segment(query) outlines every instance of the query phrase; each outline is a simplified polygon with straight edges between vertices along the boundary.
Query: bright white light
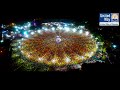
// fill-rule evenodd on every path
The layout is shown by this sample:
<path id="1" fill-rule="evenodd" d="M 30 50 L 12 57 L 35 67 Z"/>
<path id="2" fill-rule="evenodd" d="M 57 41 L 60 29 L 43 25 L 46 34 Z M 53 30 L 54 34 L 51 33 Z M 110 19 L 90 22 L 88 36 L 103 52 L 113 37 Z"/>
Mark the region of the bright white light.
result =
<path id="1" fill-rule="evenodd" d="M 41 30 L 36 31 L 39 33 L 41 33 Z"/>
<path id="2" fill-rule="evenodd" d="M 82 59 L 84 59 L 84 56 L 81 56 Z"/>
<path id="3" fill-rule="evenodd" d="M 55 29 L 55 27 L 50 28 L 52 29 L 53 32 Z"/>
<path id="4" fill-rule="evenodd" d="M 43 30 L 47 31 L 48 29 L 46 27 L 42 27 Z"/>
<path id="5" fill-rule="evenodd" d="M 20 52 L 25 53 L 23 51 Z"/>
<path id="6" fill-rule="evenodd" d="M 72 27 L 74 24 L 71 24 Z"/>
<path id="7" fill-rule="evenodd" d="M 18 46 L 18 48 L 21 48 L 21 46 Z"/>
<path id="8" fill-rule="evenodd" d="M 52 63 L 55 63 L 57 61 L 54 59 L 53 58 Z"/>
<path id="9" fill-rule="evenodd" d="M 12 37 L 10 35 L 6 34 L 6 37 Z"/>
<path id="10" fill-rule="evenodd" d="M 98 50 L 98 45 L 96 43 L 96 47 Z"/>
<path id="11" fill-rule="evenodd" d="M 65 27 L 69 25 L 65 24 L 64 27 L 65 25 Z"/>
<path id="12" fill-rule="evenodd" d="M 98 46 L 100 43 L 101 42 L 97 42 Z"/>
<path id="13" fill-rule="evenodd" d="M 27 35 L 27 32 L 24 32 L 24 35 Z"/>
<path id="14" fill-rule="evenodd" d="M 76 67 L 80 69 L 81 67 L 81 65 L 77 64 Z"/>
<path id="15" fill-rule="evenodd" d="M 15 30 L 18 31 L 18 29 Z"/>
<path id="16" fill-rule="evenodd" d="M 68 27 L 63 28 L 66 30 L 64 31 L 68 31 L 67 32 L 71 29 Z"/>
<path id="17" fill-rule="evenodd" d="M 29 37 L 26 33 L 25 37 L 28 38 Z"/>
<path id="18" fill-rule="evenodd" d="M 18 29 L 21 29 L 21 27 L 18 27 Z"/>
<path id="19" fill-rule="evenodd" d="M 86 37 L 89 33 L 87 30 L 85 33 Z"/>
<path id="20" fill-rule="evenodd" d="M 93 35 L 91 35 L 91 38 L 93 38 Z"/>
<path id="21" fill-rule="evenodd" d="M 30 55 L 27 56 L 30 57 Z"/>
<path id="22" fill-rule="evenodd" d="M 5 33 L 7 31 L 2 31 L 2 33 Z"/>
<path id="23" fill-rule="evenodd" d="M 22 42 L 24 39 L 25 38 L 22 38 Z"/>
<path id="24" fill-rule="evenodd" d="M 71 61 L 70 58 L 67 57 L 66 60 L 67 63 Z"/>
<path id="25" fill-rule="evenodd" d="M 99 38 L 96 37 L 95 39 L 97 40 Z"/>
<path id="26" fill-rule="evenodd" d="M 19 28 L 16 26 L 14 26 L 14 28 Z"/>
<path id="27" fill-rule="evenodd" d="M 44 59 L 40 57 L 41 58 L 38 58 L 39 61 L 43 61 Z"/>
<path id="28" fill-rule="evenodd" d="M 12 37 L 15 38 L 15 36 Z"/>
<path id="29" fill-rule="evenodd" d="M 28 27 L 32 26 L 31 25 L 30 21 L 29 23 L 28 21 Z"/>
<path id="30" fill-rule="evenodd" d="M 111 46 L 114 48 L 115 48 L 118 46 L 116 45 Z"/>
<path id="31" fill-rule="evenodd" d="M 49 29 L 45 28 L 43 29 L 46 31 Z"/>
<path id="32" fill-rule="evenodd" d="M 61 36 L 56 36 L 56 42 L 59 43 L 62 41 L 60 37 Z"/>
<path id="33" fill-rule="evenodd" d="M 23 29 L 23 27 L 20 27 L 20 29 Z"/>
<path id="34" fill-rule="evenodd" d="M 26 28 L 27 28 L 27 26 L 23 26 Z"/>
<path id="35" fill-rule="evenodd" d="M 14 33 L 17 34 L 17 32 Z"/>
<path id="36" fill-rule="evenodd" d="M 31 32 L 31 35 L 35 34 L 33 33 L 35 32 Z"/>
<path id="37" fill-rule="evenodd" d="M 101 42 L 97 42 L 98 45 L 103 45 L 103 43 Z"/>
<path id="38" fill-rule="evenodd" d="M 1 43 L 5 41 L 1 40 L 0 43 L 1 41 Z"/>
<path id="39" fill-rule="evenodd" d="M 84 28 L 86 26 L 80 26 L 80 28 Z"/>
<path id="40" fill-rule="evenodd" d="M 92 52 L 89 54 L 90 58 L 93 54 L 93 52 Z"/>
<path id="41" fill-rule="evenodd" d="M 93 52 L 90 53 L 93 54 Z"/>
<path id="42" fill-rule="evenodd" d="M 28 30 L 28 32 L 31 32 L 31 30 Z"/>
<path id="43" fill-rule="evenodd" d="M 71 30 L 74 32 L 78 31 L 74 28 Z"/>
<path id="44" fill-rule="evenodd" d="M 83 32 L 82 28 L 80 31 L 79 29 L 79 33 L 82 34 Z"/>

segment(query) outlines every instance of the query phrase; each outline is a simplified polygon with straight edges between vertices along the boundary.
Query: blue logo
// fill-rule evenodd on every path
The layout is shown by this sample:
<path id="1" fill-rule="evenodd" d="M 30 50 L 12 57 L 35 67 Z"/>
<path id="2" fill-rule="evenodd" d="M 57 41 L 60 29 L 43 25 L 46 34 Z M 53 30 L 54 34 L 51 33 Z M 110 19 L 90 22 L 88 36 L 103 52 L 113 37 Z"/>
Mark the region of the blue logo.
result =
<path id="1" fill-rule="evenodd" d="M 99 26 L 119 26 L 119 13 L 100 13 L 99 16 Z"/>
<path id="2" fill-rule="evenodd" d="M 111 22 L 111 14 L 109 13 L 100 13 L 99 22 Z"/>

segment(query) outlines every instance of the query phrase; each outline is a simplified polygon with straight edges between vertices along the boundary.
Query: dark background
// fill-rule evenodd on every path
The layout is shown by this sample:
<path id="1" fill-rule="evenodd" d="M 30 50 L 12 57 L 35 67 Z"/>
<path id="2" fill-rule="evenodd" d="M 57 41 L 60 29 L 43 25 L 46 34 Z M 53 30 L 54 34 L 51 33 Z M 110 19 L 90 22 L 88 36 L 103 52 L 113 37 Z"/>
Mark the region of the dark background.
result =
<path id="1" fill-rule="evenodd" d="M 81 1 L 72 1 L 66 0 L 68 1 L 64 1 L 58 0 L 60 1 L 16 1 L 12 1 L 1 3 L 4 5 L 0 6 L 1 11 L 0 16 L 0 24 L 8 24 L 12 22 L 20 22 L 26 20 L 31 20 L 35 18 L 48 19 L 65 19 L 74 20 L 77 22 L 88 21 L 90 25 L 90 27 L 94 29 L 95 30 L 97 30 L 97 28 L 100 28 L 98 24 L 99 22 L 99 13 L 107 13 L 105 12 L 111 13 L 111 12 L 115 13 L 115 12 L 119 13 L 120 9 L 119 6 L 119 2 L 115 0 L 111 1 L 110 0 L 106 0 L 102 1 L 103 0 L 89 1 L 85 0 Z M 16 79 L 19 79 L 18 76 L 23 78 L 24 76 L 24 79 L 35 79 L 44 77 L 44 78 L 52 80 L 53 79 L 58 79 L 60 80 L 62 78 L 68 79 L 75 78 L 76 80 L 80 78 L 83 74 L 80 73 L 82 72 L 76 71 L 75 72 L 61 73 L 48 72 L 47 74 L 45 73 L 23 73 L 25 72 L 19 73 L 9 73 L 10 77 L 16 77 Z M 90 66 L 86 66 L 88 67 L 87 71 L 87 75 L 91 73 L 95 73 L 95 75 L 99 75 L 94 72 L 118 72 L 119 72 L 120 66 L 119 68 L 119 63 L 118 64 L 112 65 L 100 65 L 98 64 Z M 118 27 L 113 30 L 112 27 L 105 27 L 104 31 L 100 33 L 103 33 L 106 39 L 110 40 L 109 36 L 107 36 L 111 29 L 112 33 L 110 36 L 112 35 L 115 36 L 116 31 L 120 36 L 120 28 Z M 1 67 L 2 72 L 6 72 L 7 68 L 9 68 L 9 64 L 7 63 L 6 65 Z M 118 41 L 119 43 L 119 38 L 118 37 L 112 41 Z M 118 53 L 117 62 L 119 62 L 119 51 Z M 7 56 L 5 60 L 9 60 L 9 56 L 8 58 Z M 86 76 L 86 72 L 85 70 L 85 74 Z M 5 78 L 8 79 L 9 77 Z M 108 74 L 110 75 L 112 73 Z M 114 62 L 114 57 L 113 60 Z M 7 41 L 6 43 L 8 43 Z M 1 61 L 1 57 L 0 59 Z M 91 74 L 90 76 L 92 76 Z M 41 76 L 43 77 L 40 77 Z"/>
<path id="2" fill-rule="evenodd" d="M 0 6 L 1 7 L 0 22 L 8 23 L 14 21 L 12 22 L 26 20 L 26 19 L 30 19 L 38 17 L 43 18 L 66 18 L 80 20 L 84 18 L 85 19 L 92 21 L 91 23 L 95 23 L 99 21 L 98 20 L 99 13 L 106 12 L 119 12 L 119 4 L 117 0 L 101 0 L 87 1 L 89 0 L 76 1 L 70 0 L 72 1 L 66 0 L 67 1 L 63 0 L 53 1 L 54 0 L 49 1 L 47 0 L 43 0 L 39 1 L 36 0 L 32 1 L 9 1 L 1 3 L 4 4 Z"/>

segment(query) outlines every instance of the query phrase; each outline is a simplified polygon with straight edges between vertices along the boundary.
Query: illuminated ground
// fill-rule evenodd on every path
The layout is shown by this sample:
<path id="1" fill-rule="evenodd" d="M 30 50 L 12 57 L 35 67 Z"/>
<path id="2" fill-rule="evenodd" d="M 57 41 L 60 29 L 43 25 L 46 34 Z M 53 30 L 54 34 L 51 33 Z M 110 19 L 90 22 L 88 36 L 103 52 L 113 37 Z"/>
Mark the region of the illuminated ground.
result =
<path id="1" fill-rule="evenodd" d="M 84 61 L 82 60 L 86 60 L 92 56 L 95 51 L 96 53 L 96 44 L 94 40 L 87 36 L 83 35 L 74 34 L 70 33 L 63 33 L 65 32 L 60 33 L 61 38 L 58 38 L 62 40 L 59 42 L 55 41 L 57 40 L 56 36 L 56 32 L 43 32 L 43 34 L 42 35 L 38 35 L 30 39 L 23 41 L 21 50 L 22 52 L 28 59 L 33 60 L 38 62 L 42 62 L 49 65 L 62 65 L 71 64 L 80 63 Z"/>
<path id="2" fill-rule="evenodd" d="M 14 49 L 13 47 L 13 53 L 12 58 L 18 58 L 14 60 L 18 61 L 16 62 L 22 65 L 27 65 L 23 67 L 25 67 L 30 70 L 37 70 L 35 69 L 36 67 L 38 68 L 42 66 L 43 65 L 42 69 L 43 67 L 48 68 L 46 69 L 45 70 L 49 70 L 52 69 L 48 67 L 53 67 L 57 70 L 61 69 L 66 70 L 67 68 L 67 66 L 72 65 L 78 68 L 81 68 L 82 63 L 86 62 L 89 63 L 94 63 L 97 59 L 94 58 L 100 58 L 102 53 L 97 50 L 99 50 L 99 46 L 97 43 L 101 44 L 99 43 L 101 42 L 97 42 L 93 35 L 83 26 L 76 26 L 72 24 L 68 24 L 56 22 L 53 22 L 49 23 L 43 23 L 43 25 L 41 29 L 32 31 L 25 31 L 23 38 L 19 40 L 15 40 L 13 44 L 11 45 L 15 47 Z M 32 64 L 35 63 L 37 64 Z M 44 71 L 44 69 L 42 70 Z"/>

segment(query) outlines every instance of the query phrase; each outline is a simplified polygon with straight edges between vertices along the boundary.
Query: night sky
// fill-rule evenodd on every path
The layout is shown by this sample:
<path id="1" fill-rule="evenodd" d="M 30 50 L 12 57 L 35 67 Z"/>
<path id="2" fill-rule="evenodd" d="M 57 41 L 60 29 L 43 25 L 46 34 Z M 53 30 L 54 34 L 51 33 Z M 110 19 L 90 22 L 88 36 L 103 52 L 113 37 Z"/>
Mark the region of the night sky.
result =
<path id="1" fill-rule="evenodd" d="M 119 12 L 120 10 L 118 3 L 114 1 L 114 3 L 113 5 L 113 1 L 107 0 L 102 1 L 102 0 L 97 1 L 99 0 L 89 2 L 86 0 L 80 1 L 82 2 L 74 1 L 60 1 L 60 0 L 55 2 L 53 1 L 41 1 L 41 3 L 36 1 L 31 3 L 30 4 L 30 0 L 28 3 L 19 2 L 19 4 L 16 2 L 10 2 L 10 4 L 8 4 L 6 8 L 4 8 L 1 6 L 2 7 L 1 10 L 2 13 L 0 15 L 0 23 L 3 23 L 8 24 L 12 22 L 20 22 L 29 20 L 33 20 L 34 18 L 49 19 L 71 19 L 79 22 L 84 21 L 89 21 L 91 25 L 95 26 L 95 27 L 100 25 L 98 25 L 99 19 L 99 13 L 105 12 L 103 13 L 115 12 Z M 42 3 L 43 5 L 43 6 L 41 5 Z"/>
<path id="2" fill-rule="evenodd" d="M 102 0 L 100 1 L 97 0 L 92 2 L 93 1 L 89 2 L 86 0 L 85 0 L 81 2 L 75 1 L 77 2 L 71 1 L 65 1 L 67 2 L 61 1 L 59 0 L 58 2 L 50 1 L 38 2 L 37 1 L 30 3 L 29 1 L 27 4 L 22 2 L 19 2 L 19 4 L 14 2 L 14 4 L 11 2 L 9 2 L 13 4 L 8 4 L 6 8 L 2 7 L 1 10 L 2 13 L 0 15 L 0 23 L 4 23 L 15 22 L 32 19 L 37 17 L 44 18 L 64 18 L 80 20 L 82 19 L 86 19 L 91 21 L 91 23 L 95 23 L 98 22 L 99 13 L 102 12 L 119 12 L 119 7 L 118 3 L 114 1 L 114 5 L 112 1 L 108 0 L 107 0 L 103 2 Z M 42 4 L 44 5 L 42 6 L 41 4 Z M 48 3 L 50 4 L 47 4 Z"/>

